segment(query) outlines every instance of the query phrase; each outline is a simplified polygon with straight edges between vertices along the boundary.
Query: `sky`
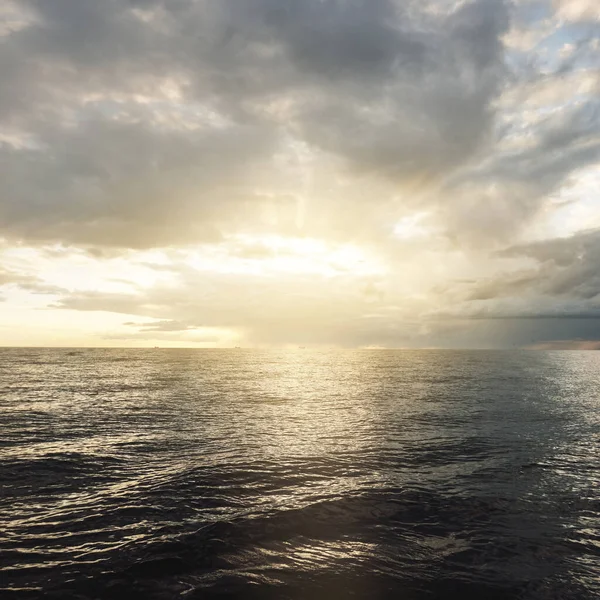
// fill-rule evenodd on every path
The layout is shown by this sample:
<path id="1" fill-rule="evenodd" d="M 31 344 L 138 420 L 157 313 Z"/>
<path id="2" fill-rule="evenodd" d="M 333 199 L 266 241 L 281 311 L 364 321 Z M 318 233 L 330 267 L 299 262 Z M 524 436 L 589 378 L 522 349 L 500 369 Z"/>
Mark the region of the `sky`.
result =
<path id="1" fill-rule="evenodd" d="M 364 347 L 407 348 L 599 348 L 600 328 L 600 2 L 592 0 L 2 0 L 0 11 L 0 346 Z"/>

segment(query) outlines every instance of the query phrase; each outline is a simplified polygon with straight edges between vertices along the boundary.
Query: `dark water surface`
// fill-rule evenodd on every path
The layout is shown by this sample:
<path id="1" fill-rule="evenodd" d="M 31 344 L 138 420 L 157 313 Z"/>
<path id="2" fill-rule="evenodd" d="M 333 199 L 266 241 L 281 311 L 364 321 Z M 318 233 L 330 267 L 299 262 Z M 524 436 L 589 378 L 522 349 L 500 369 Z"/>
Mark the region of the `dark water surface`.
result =
<path id="1" fill-rule="evenodd" d="M 84 350 L 0 349 L 0 597 L 5 598 L 261 598 L 310 600 L 344 598 L 585 599 L 600 598 L 600 352 L 323 351 L 177 350 Z"/>

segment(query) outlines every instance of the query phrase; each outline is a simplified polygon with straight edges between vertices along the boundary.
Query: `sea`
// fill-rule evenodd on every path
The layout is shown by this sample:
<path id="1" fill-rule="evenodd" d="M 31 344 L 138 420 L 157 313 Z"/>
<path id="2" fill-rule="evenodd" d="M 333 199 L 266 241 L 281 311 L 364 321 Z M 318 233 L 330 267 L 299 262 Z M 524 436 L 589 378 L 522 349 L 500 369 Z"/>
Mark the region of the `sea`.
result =
<path id="1" fill-rule="evenodd" d="M 155 349 L 4 349 L 0 349 L 0 599 L 200 599 L 223 598 L 290 600 L 381 599 L 544 600 L 600 598 L 600 352 L 554 351 Z"/>

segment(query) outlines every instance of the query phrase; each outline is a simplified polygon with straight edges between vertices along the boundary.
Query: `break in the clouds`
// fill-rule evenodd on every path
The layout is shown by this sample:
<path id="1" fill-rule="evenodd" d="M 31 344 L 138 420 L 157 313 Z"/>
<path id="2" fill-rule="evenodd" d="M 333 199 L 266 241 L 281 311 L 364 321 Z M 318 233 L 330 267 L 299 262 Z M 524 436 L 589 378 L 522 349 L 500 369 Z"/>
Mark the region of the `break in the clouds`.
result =
<path id="1" fill-rule="evenodd" d="M 1 337 L 4 344 L 317 344 L 355 346 L 582 346 L 581 340 L 600 339 L 599 208 L 600 165 L 600 15 L 596 0 L 406 0 L 6 0 L 0 8 L 0 255 Z"/>

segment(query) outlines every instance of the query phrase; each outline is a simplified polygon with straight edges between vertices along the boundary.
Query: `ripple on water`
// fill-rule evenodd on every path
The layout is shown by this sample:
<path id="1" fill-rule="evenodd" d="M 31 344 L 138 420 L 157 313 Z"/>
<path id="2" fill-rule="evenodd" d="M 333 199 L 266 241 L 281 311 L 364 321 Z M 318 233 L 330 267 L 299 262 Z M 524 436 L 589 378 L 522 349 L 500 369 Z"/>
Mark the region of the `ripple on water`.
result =
<path id="1" fill-rule="evenodd" d="M 600 549 L 600 403 L 595 392 L 600 382 L 599 353 L 489 352 L 389 352 L 385 351 L 279 352 L 108 350 L 2 350 L 0 389 L 3 434 L 0 443 L 0 585 L 4 596 L 18 598 L 191 598 L 449 598 L 590 599 L 599 597 Z"/>

